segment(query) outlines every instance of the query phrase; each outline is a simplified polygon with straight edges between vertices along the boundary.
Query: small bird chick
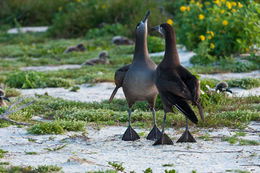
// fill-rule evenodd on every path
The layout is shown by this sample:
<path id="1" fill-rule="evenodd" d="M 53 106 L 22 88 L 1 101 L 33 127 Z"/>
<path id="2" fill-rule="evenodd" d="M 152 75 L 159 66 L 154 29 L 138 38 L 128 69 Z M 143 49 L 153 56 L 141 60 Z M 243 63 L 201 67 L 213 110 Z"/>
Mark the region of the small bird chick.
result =
<path id="1" fill-rule="evenodd" d="M 215 92 L 228 92 L 232 93 L 232 92 L 228 87 L 228 83 L 227 83 L 223 81 L 221 82 L 219 82 L 216 86 L 215 90 L 217 91 Z"/>
<path id="2" fill-rule="evenodd" d="M 99 55 L 99 57 L 97 58 L 95 58 L 88 60 L 81 65 L 88 65 L 103 64 L 109 64 L 109 59 L 107 58 L 110 58 L 107 51 L 102 51 Z"/>
<path id="3" fill-rule="evenodd" d="M 6 97 L 5 98 L 5 93 L 3 89 L 0 88 L 0 107 L 5 106 L 6 106 L 6 103 L 3 101 L 6 100 L 9 102 L 11 101 Z"/>
<path id="4" fill-rule="evenodd" d="M 74 51 L 78 51 L 82 52 L 85 51 L 85 48 L 83 44 L 81 43 L 76 46 L 72 46 L 67 48 L 64 52 L 65 53 L 69 53 Z"/>
<path id="5" fill-rule="evenodd" d="M 115 36 L 114 38 L 113 36 L 112 43 L 113 43 L 117 45 L 131 45 L 135 43 L 131 40 L 125 37 L 121 36 Z"/>

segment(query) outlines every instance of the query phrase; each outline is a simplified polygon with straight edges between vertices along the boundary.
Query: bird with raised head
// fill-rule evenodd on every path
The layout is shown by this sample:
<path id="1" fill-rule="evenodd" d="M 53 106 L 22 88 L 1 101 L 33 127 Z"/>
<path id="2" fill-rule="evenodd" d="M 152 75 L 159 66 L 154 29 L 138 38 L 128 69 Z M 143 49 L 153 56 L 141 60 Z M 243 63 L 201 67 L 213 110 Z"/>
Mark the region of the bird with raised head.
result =
<path id="1" fill-rule="evenodd" d="M 186 118 L 186 129 L 184 133 L 177 142 L 196 142 L 191 134 L 188 129 L 188 119 L 197 125 L 198 120 L 194 112 L 188 103 L 190 102 L 198 107 L 201 118 L 203 121 L 203 113 L 200 101 L 200 84 L 197 78 L 193 75 L 185 68 L 181 65 L 177 50 L 175 32 L 172 26 L 166 23 L 165 23 L 152 28 L 163 35 L 165 39 L 165 52 L 164 57 L 161 63 L 157 66 L 156 73 L 156 79 L 155 83 L 160 95 L 162 101 L 164 112 L 163 124 L 162 129 L 162 134 L 160 138 L 153 145 L 164 144 L 173 144 L 170 138 L 164 133 L 166 117 L 168 112 L 173 112 L 173 106 L 177 108 Z"/>
<path id="2" fill-rule="evenodd" d="M 148 11 L 144 19 L 137 24 L 135 33 L 136 35 L 134 56 L 133 59 L 132 64 L 120 70 L 121 76 L 118 81 L 122 80 L 122 88 L 128 104 L 129 123 L 128 127 L 123 136 L 122 140 L 127 141 L 132 141 L 136 140 L 140 138 L 139 136 L 131 126 L 131 118 L 132 108 L 136 101 L 147 101 L 149 107 L 152 111 L 154 123 L 154 125 L 147 137 L 147 139 L 152 140 L 158 139 L 161 135 L 160 131 L 156 125 L 155 112 L 154 107 L 157 95 L 158 95 L 158 91 L 155 85 L 155 70 L 157 65 L 150 59 L 147 46 L 147 22 L 150 11 Z"/>

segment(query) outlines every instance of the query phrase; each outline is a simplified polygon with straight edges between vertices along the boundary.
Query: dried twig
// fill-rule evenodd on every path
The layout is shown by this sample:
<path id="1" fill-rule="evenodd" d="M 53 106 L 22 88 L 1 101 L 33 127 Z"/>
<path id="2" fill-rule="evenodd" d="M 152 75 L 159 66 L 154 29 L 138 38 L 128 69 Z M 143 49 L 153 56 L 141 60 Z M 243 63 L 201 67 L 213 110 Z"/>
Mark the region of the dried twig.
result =
<path id="1" fill-rule="evenodd" d="M 6 111 L 5 111 L 3 115 L 0 115 L 0 119 L 5 120 L 9 122 L 16 123 L 14 124 L 21 125 L 32 125 L 29 123 L 17 122 L 9 118 L 8 119 L 8 115 L 9 115 L 28 106 L 32 104 L 33 102 L 34 104 L 34 100 L 19 107 L 11 111 L 9 110 L 19 103 L 23 101 L 26 97 L 22 97 L 20 98 L 14 103 L 8 107 Z"/>

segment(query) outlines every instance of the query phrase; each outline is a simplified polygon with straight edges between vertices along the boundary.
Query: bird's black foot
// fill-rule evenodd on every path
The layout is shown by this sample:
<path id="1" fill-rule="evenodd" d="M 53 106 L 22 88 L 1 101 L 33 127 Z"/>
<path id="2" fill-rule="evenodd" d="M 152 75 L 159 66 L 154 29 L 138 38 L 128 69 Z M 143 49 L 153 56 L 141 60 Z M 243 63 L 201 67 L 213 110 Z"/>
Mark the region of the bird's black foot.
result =
<path id="1" fill-rule="evenodd" d="M 182 142 L 196 142 L 196 141 L 187 128 L 184 133 L 182 135 L 178 140 L 177 143 Z"/>
<path id="2" fill-rule="evenodd" d="M 171 139 L 164 133 L 163 136 L 164 134 L 163 141 L 162 140 L 162 134 L 160 137 L 153 145 L 173 145 L 173 143 Z"/>
<path id="3" fill-rule="evenodd" d="M 157 127 L 155 124 L 152 129 L 148 135 L 146 139 L 149 140 L 155 140 L 159 139 L 162 133 L 161 132 Z"/>
<path id="4" fill-rule="evenodd" d="M 131 126 L 128 126 L 128 127 L 124 134 L 122 138 L 122 140 L 127 141 L 134 141 L 140 139 L 140 137 L 139 136 Z"/>

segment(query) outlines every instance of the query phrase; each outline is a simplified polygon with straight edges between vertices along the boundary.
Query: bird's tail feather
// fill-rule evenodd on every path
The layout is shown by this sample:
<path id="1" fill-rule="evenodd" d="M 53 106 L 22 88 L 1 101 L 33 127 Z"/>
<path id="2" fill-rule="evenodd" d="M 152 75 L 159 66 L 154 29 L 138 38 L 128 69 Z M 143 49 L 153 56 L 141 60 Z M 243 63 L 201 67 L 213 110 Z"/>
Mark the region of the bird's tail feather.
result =
<path id="1" fill-rule="evenodd" d="M 186 101 L 180 100 L 178 100 L 178 103 L 174 105 L 177 109 L 181 112 L 190 120 L 194 123 L 197 124 L 198 122 L 198 120 L 194 112 Z"/>
<path id="2" fill-rule="evenodd" d="M 113 91 L 110 97 L 109 102 L 111 103 L 114 97 L 117 92 L 117 90 L 120 88 L 116 86 L 116 87 Z"/>

